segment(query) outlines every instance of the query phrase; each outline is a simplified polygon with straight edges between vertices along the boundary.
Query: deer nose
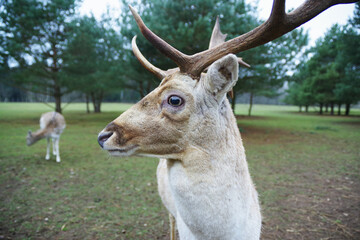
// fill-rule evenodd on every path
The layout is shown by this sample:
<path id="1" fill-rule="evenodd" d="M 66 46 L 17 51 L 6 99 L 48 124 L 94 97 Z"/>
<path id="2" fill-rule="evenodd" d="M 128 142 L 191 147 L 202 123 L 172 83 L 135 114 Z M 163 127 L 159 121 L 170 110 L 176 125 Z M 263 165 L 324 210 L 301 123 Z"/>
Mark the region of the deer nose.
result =
<path id="1" fill-rule="evenodd" d="M 103 132 L 105 133 L 101 133 L 98 137 L 98 142 L 99 144 L 103 149 L 105 141 L 107 141 L 113 134 L 113 132 Z"/>

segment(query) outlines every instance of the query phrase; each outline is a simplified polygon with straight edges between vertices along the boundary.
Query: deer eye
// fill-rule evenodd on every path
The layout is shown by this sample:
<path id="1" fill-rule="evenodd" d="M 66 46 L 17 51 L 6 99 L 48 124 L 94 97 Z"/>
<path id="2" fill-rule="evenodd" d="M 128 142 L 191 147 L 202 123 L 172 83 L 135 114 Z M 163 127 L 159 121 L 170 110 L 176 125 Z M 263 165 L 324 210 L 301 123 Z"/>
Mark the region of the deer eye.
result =
<path id="1" fill-rule="evenodd" d="M 177 107 L 181 106 L 184 102 L 184 101 L 181 97 L 174 95 L 173 95 L 169 97 L 168 100 L 168 104 L 172 106 Z"/>

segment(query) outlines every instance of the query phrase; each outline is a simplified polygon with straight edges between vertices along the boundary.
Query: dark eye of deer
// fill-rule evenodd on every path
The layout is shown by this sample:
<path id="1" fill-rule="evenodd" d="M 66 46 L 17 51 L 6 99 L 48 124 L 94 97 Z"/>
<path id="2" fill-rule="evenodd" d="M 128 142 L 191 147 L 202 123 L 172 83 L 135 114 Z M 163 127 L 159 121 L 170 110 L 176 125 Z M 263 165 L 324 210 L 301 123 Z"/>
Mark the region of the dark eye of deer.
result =
<path id="1" fill-rule="evenodd" d="M 168 100 L 168 104 L 175 107 L 178 107 L 182 105 L 184 101 L 183 100 L 181 97 L 174 95 L 173 95 L 169 97 Z"/>

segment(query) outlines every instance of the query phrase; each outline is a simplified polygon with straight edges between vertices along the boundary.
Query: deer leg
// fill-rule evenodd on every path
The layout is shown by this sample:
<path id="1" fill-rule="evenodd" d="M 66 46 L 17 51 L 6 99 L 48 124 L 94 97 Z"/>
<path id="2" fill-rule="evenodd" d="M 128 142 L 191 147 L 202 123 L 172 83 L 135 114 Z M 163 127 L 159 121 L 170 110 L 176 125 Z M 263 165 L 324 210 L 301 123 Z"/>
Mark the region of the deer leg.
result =
<path id="1" fill-rule="evenodd" d="M 56 162 L 60 162 L 62 160 L 60 160 L 59 145 L 59 138 L 56 138 L 55 142 L 56 148 L 56 154 L 57 152 L 56 158 Z"/>
<path id="2" fill-rule="evenodd" d="M 169 213 L 170 229 L 170 240 L 176 240 L 176 220 L 174 216 L 170 213 Z"/>
<path id="3" fill-rule="evenodd" d="M 56 141 L 53 137 L 52 139 L 53 151 L 53 155 L 57 155 L 56 142 Z"/>
<path id="4" fill-rule="evenodd" d="M 48 160 L 50 159 L 50 138 L 49 137 L 45 138 L 47 139 L 47 150 L 45 159 Z"/>

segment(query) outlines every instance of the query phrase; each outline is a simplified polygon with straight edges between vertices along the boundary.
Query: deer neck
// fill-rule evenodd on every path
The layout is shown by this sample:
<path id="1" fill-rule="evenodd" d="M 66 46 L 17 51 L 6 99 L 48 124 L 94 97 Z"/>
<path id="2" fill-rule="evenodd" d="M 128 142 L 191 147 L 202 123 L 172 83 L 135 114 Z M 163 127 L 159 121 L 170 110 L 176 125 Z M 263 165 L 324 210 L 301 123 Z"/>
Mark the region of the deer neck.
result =
<path id="1" fill-rule="evenodd" d="M 221 168 L 228 167 L 234 169 L 235 167 L 247 169 L 246 160 L 241 137 L 237 125 L 236 120 L 229 103 L 227 99 L 225 99 L 219 109 L 218 113 L 214 115 L 211 111 L 203 113 L 203 114 L 207 115 L 199 119 L 200 122 L 195 122 L 193 129 L 186 138 L 191 139 L 195 139 L 195 141 L 191 142 L 186 150 L 180 159 L 184 167 L 189 170 L 198 170 L 198 168 L 206 168 L 211 169 L 215 167 Z M 196 129 L 198 125 L 207 126 L 200 129 Z"/>
<path id="2" fill-rule="evenodd" d="M 48 128 L 43 128 L 45 129 L 40 129 L 33 133 L 32 134 L 33 143 L 34 143 L 46 137 L 50 134 L 52 129 Z"/>
<path id="3" fill-rule="evenodd" d="M 170 159 L 167 160 L 168 175 L 170 188 L 174 199 L 177 213 L 177 221 L 185 223 L 178 225 L 180 232 L 187 232 L 187 227 L 199 239 L 229 239 L 234 235 L 234 229 L 246 226 L 245 220 L 248 215 L 249 207 L 251 203 L 254 191 L 252 182 L 248 170 L 243 146 L 239 131 L 237 127 L 235 118 L 232 112 L 224 112 L 221 122 L 222 127 L 214 130 L 202 136 L 208 136 L 209 138 L 188 147 L 181 159 L 176 160 Z M 213 137 L 213 141 L 209 140 Z M 208 144 L 202 144 L 208 142 Z"/>

